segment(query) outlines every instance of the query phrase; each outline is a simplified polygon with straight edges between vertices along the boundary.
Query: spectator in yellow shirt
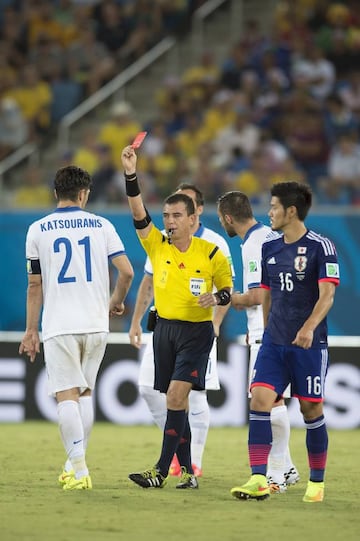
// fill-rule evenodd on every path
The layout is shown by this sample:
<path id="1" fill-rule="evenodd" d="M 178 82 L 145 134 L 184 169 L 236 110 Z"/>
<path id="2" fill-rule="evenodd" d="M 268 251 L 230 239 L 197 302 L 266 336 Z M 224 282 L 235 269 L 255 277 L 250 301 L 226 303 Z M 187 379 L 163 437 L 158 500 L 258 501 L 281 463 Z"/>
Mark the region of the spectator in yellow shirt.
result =
<path id="1" fill-rule="evenodd" d="M 14 191 L 14 195 L 12 203 L 12 206 L 16 208 L 45 208 L 50 207 L 55 204 L 54 197 L 50 188 L 43 181 L 43 172 L 37 167 L 33 166 L 29 166 L 25 173 L 24 180 L 24 184 L 20 186 Z"/>
<path id="2" fill-rule="evenodd" d="M 111 110 L 111 119 L 103 125 L 100 131 L 99 138 L 101 143 L 109 145 L 112 150 L 114 163 L 120 171 L 122 167 L 121 160 L 121 153 L 123 148 L 132 142 L 138 132 L 142 130 L 141 124 L 132 118 L 132 109 L 129 103 L 122 101 L 114 104 Z"/>
<path id="3" fill-rule="evenodd" d="M 44 81 L 40 80 L 37 69 L 34 65 L 29 64 L 24 67 L 21 74 L 21 79 L 18 85 L 6 93 L 6 97 L 10 97 L 14 99 L 19 106 L 24 117 L 29 122 L 30 134 L 33 136 L 46 133 L 50 126 L 50 107 L 52 99 L 51 87 Z"/>

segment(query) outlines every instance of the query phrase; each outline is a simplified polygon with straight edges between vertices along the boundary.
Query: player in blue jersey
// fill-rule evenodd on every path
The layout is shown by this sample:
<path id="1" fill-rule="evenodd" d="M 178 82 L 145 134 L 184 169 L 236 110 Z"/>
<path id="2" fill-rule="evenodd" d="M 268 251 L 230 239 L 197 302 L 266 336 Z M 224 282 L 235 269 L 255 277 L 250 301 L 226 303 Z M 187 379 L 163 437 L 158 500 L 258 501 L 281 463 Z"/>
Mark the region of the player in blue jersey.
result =
<path id="1" fill-rule="evenodd" d="M 272 238 L 277 238 L 279 233 L 272 231 L 270 227 L 259 222 L 255 218 L 248 197 L 240 191 L 230 191 L 221 196 L 218 201 L 218 213 L 221 224 L 230 237 L 238 236 L 242 239 L 241 254 L 243 273 L 243 292 L 233 292 L 231 304 L 236 310 L 246 310 L 247 322 L 247 343 L 250 349 L 249 370 L 249 389 L 251 382 L 255 363 L 262 340 L 264 329 L 264 321 L 261 303 L 262 298 L 261 277 L 261 256 L 263 243 Z M 271 493 L 282 493 L 287 490 L 287 486 L 296 484 L 300 478 L 299 474 L 291 458 L 289 447 L 290 429 L 290 423 L 284 399 L 290 397 L 290 385 L 276 402 L 271 412 L 272 446 L 268 461 L 267 478 Z"/>
<path id="2" fill-rule="evenodd" d="M 327 331 L 326 317 L 334 301 L 335 288 L 339 283 L 339 268 L 335 246 L 330 240 L 308 229 L 304 223 L 312 202 L 312 193 L 307 185 L 294 182 L 285 182 L 272 185 L 269 216 L 272 230 L 284 232 L 281 237 L 264 243 L 262 251 L 262 269 L 263 307 L 265 327 L 262 344 L 256 362 L 251 387 L 252 396 L 250 404 L 248 449 L 252 475 L 247 483 L 231 490 L 232 495 L 240 499 L 263 499 L 269 496 L 270 491 L 266 481 L 266 471 L 272 437 L 270 414 L 274 402 L 290 383 L 293 397 L 298 397 L 306 428 L 306 443 L 310 474 L 303 502 L 322 502 L 324 495 L 324 478 L 327 455 L 328 437 L 323 411 L 324 387 L 328 364 Z"/>

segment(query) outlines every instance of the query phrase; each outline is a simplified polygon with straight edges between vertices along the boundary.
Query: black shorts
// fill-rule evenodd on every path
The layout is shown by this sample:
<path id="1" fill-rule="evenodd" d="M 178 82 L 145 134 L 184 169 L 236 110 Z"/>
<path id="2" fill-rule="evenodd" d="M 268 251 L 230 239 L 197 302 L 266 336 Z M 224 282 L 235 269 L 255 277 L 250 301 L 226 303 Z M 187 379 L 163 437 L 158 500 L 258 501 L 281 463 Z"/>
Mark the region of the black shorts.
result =
<path id="1" fill-rule="evenodd" d="M 177 320 L 170 320 L 159 318 L 153 334 L 155 369 L 154 389 L 166 393 L 171 380 L 176 380 L 190 382 L 194 390 L 201 390 L 205 389 L 205 376 L 210 352 L 214 339 L 214 331 L 212 321 L 198 322 L 189 322 Z"/>

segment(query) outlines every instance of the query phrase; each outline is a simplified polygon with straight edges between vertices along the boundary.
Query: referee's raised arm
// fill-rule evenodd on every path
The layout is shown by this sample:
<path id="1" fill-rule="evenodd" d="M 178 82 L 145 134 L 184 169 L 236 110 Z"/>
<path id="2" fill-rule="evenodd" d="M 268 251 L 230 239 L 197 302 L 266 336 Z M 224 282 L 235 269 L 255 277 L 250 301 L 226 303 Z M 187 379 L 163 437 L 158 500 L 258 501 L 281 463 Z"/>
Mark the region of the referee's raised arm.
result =
<path id="1" fill-rule="evenodd" d="M 130 209 L 132 213 L 135 228 L 137 229 L 138 235 L 142 238 L 146 238 L 151 230 L 152 226 L 151 218 L 143 202 L 137 177 L 136 170 L 137 157 L 134 148 L 130 145 L 123 149 L 121 156 L 122 163 L 124 170 L 126 188 L 126 192 L 128 199 Z"/>

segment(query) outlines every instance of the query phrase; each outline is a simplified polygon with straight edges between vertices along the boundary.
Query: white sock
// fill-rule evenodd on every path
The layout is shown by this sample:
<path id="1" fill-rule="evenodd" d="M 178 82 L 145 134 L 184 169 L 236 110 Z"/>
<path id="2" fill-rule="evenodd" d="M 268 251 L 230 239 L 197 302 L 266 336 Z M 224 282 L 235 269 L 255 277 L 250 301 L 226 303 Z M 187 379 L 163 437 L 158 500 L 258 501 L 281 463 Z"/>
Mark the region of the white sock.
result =
<path id="1" fill-rule="evenodd" d="M 89 474 L 85 461 L 84 442 L 84 431 L 78 401 L 66 400 L 58 403 L 57 407 L 59 428 L 61 437 L 68 459 L 71 463 L 76 478 L 79 478 Z"/>
<path id="2" fill-rule="evenodd" d="M 268 461 L 268 469 L 267 474 L 277 483 L 284 483 L 284 475 L 286 467 L 285 457 L 287 452 L 290 434 L 290 424 L 288 416 L 287 408 L 284 404 L 283 406 L 274 407 L 271 412 L 272 443 L 272 446 Z"/>
<path id="3" fill-rule="evenodd" d="M 192 463 L 196 465 L 200 470 L 202 466 L 202 459 L 207 437 L 210 421 L 210 411 L 207 399 L 206 391 L 191 391 L 189 395 L 189 420 L 191 431 L 191 453 Z"/>
<path id="4" fill-rule="evenodd" d="M 80 413 L 82 421 L 84 432 L 84 448 L 85 454 L 87 448 L 90 435 L 94 422 L 94 409 L 93 405 L 92 396 L 81 396 L 79 399 L 79 403 Z M 72 471 L 73 467 L 70 460 L 68 458 L 63 469 L 67 472 Z"/>
<path id="5" fill-rule="evenodd" d="M 88 443 L 92 428 L 94 424 L 94 410 L 92 396 L 80 396 L 79 401 L 80 413 L 82 421 L 84 433 L 84 449 L 86 452 L 87 446 L 88 448 Z"/>
<path id="6" fill-rule="evenodd" d="M 139 393 L 146 402 L 154 421 L 161 430 L 162 431 L 164 430 L 167 414 L 166 395 L 156 390 L 149 386 L 145 386 L 139 385 Z"/>
<path id="7" fill-rule="evenodd" d="M 285 452 L 285 473 L 289 472 L 291 469 L 292 468 L 296 468 L 292 460 L 289 447 L 288 445 L 287 448 Z"/>

